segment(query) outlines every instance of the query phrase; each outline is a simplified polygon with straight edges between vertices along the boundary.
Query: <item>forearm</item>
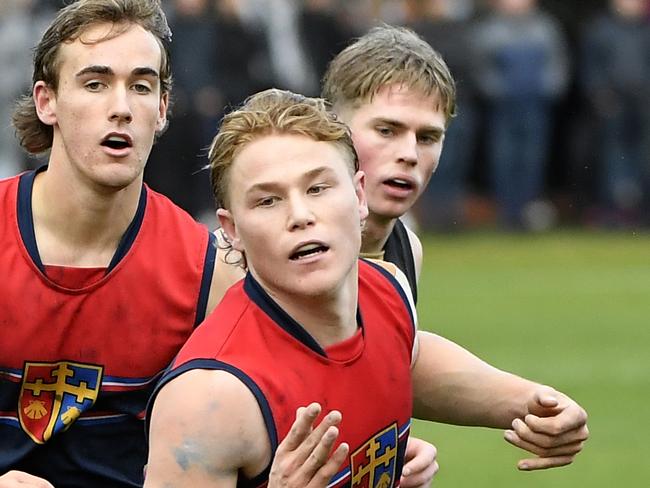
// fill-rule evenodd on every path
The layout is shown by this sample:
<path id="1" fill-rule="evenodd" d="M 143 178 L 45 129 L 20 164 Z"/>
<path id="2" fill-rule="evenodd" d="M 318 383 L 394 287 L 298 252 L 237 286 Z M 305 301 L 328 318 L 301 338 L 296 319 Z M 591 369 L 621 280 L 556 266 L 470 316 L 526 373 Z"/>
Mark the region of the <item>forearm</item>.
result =
<path id="1" fill-rule="evenodd" d="M 500 428 L 509 428 L 514 418 L 522 418 L 527 413 L 527 402 L 538 384 L 500 370 L 491 366 L 458 345 L 437 335 L 422 331 L 418 333 L 420 350 L 412 372 L 414 405 L 414 416 L 421 419 L 461 425 L 470 425 Z"/>

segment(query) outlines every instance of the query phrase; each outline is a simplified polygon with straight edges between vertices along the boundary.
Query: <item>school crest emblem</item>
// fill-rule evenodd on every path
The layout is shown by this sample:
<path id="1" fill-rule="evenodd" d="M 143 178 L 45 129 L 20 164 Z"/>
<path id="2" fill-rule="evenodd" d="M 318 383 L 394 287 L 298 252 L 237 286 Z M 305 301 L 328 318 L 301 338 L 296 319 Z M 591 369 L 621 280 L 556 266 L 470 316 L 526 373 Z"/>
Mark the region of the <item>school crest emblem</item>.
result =
<path id="1" fill-rule="evenodd" d="M 394 486 L 396 469 L 398 445 L 398 430 L 396 422 L 374 436 L 351 455 L 352 487 L 367 488 L 389 488 Z"/>
<path id="2" fill-rule="evenodd" d="M 66 430 L 82 413 L 93 405 L 97 398 L 101 383 L 103 368 L 99 366 L 63 361 L 53 363 L 35 362 L 25 362 L 18 408 L 19 418 L 23 430 L 38 444 L 43 444 L 56 433 Z"/>

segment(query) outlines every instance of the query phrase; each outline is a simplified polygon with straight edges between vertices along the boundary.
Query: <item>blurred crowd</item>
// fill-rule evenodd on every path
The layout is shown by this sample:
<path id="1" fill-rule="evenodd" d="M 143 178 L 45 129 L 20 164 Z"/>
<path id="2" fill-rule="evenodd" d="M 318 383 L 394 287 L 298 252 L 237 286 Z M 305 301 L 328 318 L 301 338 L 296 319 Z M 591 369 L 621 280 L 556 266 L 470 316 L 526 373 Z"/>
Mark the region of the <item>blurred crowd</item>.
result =
<path id="1" fill-rule="evenodd" d="M 413 215 L 422 230 L 455 231 L 480 226 L 497 226 L 509 230 L 539 231 L 563 224 L 619 229 L 650 228 L 650 0 L 596 0 L 585 2 L 514 0 L 162 0 L 174 35 L 171 47 L 174 81 L 172 119 L 167 132 L 154 147 L 145 175 L 146 181 L 198 218 L 209 222 L 213 212 L 205 152 L 224 112 L 258 90 L 275 86 L 315 96 L 328 61 L 353 38 L 379 22 L 410 26 L 443 55 L 457 81 L 458 111 L 447 132 L 441 162 Z M 14 99 L 30 88 L 31 49 L 45 26 L 65 0 L 0 0 L 0 26 L 0 178 L 40 164 L 20 153 L 10 121 Z"/>

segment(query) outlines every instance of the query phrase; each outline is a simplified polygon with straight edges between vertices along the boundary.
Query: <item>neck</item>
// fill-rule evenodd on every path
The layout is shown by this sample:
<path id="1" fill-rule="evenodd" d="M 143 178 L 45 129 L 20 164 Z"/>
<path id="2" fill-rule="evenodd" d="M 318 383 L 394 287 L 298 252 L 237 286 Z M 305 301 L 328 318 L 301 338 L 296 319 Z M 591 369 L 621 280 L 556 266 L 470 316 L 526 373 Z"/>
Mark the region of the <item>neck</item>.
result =
<path id="1" fill-rule="evenodd" d="M 358 291 L 358 265 L 355 265 L 354 270 L 341 286 L 327 295 L 315 295 L 309 296 L 293 294 L 289 295 L 267 289 L 268 293 L 282 308 L 286 312 L 308 332 L 323 349 L 349 338 L 355 334 L 358 326 L 357 321 Z"/>
<path id="2" fill-rule="evenodd" d="M 363 230 L 363 236 L 361 250 L 362 253 L 374 254 L 382 252 L 390 234 L 393 229 L 397 218 L 385 218 L 372 213 L 371 212 L 365 222 L 365 226 Z"/>
<path id="3" fill-rule="evenodd" d="M 78 178 L 72 177 L 65 168 L 59 168 L 51 165 L 46 172 L 38 174 L 34 182 L 32 197 L 32 208 L 35 234 L 41 259 L 44 264 L 84 267 L 106 267 L 110 262 L 124 233 L 133 219 L 137 210 L 141 190 L 142 178 L 122 189 L 110 189 L 81 184 Z"/>

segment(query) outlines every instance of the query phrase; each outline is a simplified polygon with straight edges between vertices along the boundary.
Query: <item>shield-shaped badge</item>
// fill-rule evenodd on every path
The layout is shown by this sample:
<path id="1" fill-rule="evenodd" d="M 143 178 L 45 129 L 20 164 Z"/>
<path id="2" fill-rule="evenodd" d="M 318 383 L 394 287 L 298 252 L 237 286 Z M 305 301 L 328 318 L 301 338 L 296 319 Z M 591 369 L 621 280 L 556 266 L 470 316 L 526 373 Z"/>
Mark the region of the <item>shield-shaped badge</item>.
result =
<path id="1" fill-rule="evenodd" d="M 100 388 L 103 370 L 101 366 L 62 361 L 52 363 L 38 362 L 25 362 L 18 408 L 19 417 L 22 428 L 36 443 L 43 444 L 55 434 L 68 428 L 82 413 L 93 405 L 97 398 Z"/>

